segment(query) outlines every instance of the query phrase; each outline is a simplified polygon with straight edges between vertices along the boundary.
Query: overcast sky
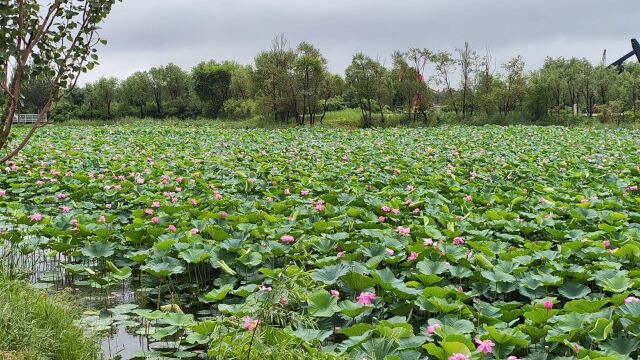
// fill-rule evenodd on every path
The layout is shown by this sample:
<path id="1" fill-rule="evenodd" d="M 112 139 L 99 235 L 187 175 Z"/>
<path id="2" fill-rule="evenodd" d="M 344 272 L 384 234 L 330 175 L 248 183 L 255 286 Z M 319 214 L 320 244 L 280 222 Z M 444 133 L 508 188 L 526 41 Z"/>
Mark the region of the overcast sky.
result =
<path id="1" fill-rule="evenodd" d="M 82 78 L 82 82 L 92 81 L 102 76 L 125 77 L 136 71 L 173 62 L 187 69 L 204 60 L 232 60 L 251 65 L 256 54 L 270 46 L 271 38 L 283 32 L 292 46 L 302 41 L 310 42 L 320 49 L 329 62 L 329 70 L 342 74 L 354 53 L 361 51 L 390 65 L 391 52 L 410 47 L 424 47 L 434 50 L 452 50 L 467 41 L 482 54 L 489 48 L 498 65 L 517 54 L 522 55 L 529 69 L 540 66 L 546 56 L 584 57 L 595 63 L 600 61 L 603 49 L 607 49 L 609 63 L 630 50 L 630 38 L 640 36 L 640 0 L 253 0 L 124 0 L 117 4 L 103 26 L 102 36 L 109 40 L 109 45 L 100 49 L 101 65 Z"/>

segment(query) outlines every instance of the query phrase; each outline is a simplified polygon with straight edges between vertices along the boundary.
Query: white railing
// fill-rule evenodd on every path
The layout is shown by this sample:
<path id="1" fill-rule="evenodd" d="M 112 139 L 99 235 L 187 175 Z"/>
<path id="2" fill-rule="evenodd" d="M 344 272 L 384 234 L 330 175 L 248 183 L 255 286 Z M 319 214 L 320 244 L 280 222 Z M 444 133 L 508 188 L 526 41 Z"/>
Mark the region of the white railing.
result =
<path id="1" fill-rule="evenodd" d="M 13 123 L 16 124 L 31 124 L 36 123 L 39 117 L 39 114 L 16 114 L 14 117 Z M 46 113 L 45 113 L 43 118 L 42 123 L 46 123 L 48 122 L 48 118 Z"/>

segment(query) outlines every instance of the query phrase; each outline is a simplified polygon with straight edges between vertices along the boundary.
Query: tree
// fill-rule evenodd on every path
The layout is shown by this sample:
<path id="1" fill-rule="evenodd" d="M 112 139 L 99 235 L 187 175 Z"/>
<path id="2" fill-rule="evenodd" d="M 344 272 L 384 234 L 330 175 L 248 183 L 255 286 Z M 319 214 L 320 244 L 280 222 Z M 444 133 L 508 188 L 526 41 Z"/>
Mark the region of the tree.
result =
<path id="1" fill-rule="evenodd" d="M 454 71 L 456 62 L 448 51 L 442 51 L 433 54 L 431 60 L 434 65 L 434 74 L 433 78 L 436 84 L 437 85 L 443 88 L 445 99 L 444 97 L 445 102 L 452 106 L 457 118 L 460 119 L 460 114 L 451 78 L 453 71 Z"/>
<path id="2" fill-rule="evenodd" d="M 595 74 L 593 66 L 585 59 L 583 59 L 578 63 L 581 68 L 581 72 L 578 79 L 580 91 L 581 96 L 584 100 L 586 110 L 588 115 L 591 116 L 593 115 L 597 98 L 597 86 L 595 82 Z"/>
<path id="3" fill-rule="evenodd" d="M 139 114 L 140 118 L 144 118 L 144 109 L 148 100 L 152 97 L 152 91 L 150 78 L 148 72 L 136 72 L 123 81 L 121 87 L 121 99 L 131 106 L 139 108 Z"/>
<path id="4" fill-rule="evenodd" d="M 540 72 L 541 81 L 548 89 L 553 102 L 551 104 L 558 115 L 565 104 L 564 96 L 566 87 L 566 82 L 564 76 L 566 66 L 566 62 L 564 58 L 559 58 L 555 59 L 547 57 Z"/>
<path id="5" fill-rule="evenodd" d="M 550 107 L 551 98 L 549 89 L 540 71 L 536 71 L 530 74 L 526 96 L 526 105 L 529 113 L 530 113 L 534 120 L 542 119 L 547 113 L 547 111 Z"/>
<path id="6" fill-rule="evenodd" d="M 255 59 L 255 63 L 254 82 L 258 105 L 262 109 L 262 113 L 267 116 L 273 116 L 274 120 L 280 120 L 288 123 L 291 114 L 298 118 L 297 95 L 294 76 L 293 76 L 296 57 L 296 53 L 288 47 L 288 43 L 284 35 L 280 35 L 272 41 L 272 47 L 270 50 L 261 52 Z"/>
<path id="7" fill-rule="evenodd" d="M 497 90 L 499 87 L 500 78 L 494 74 L 492 66 L 493 59 L 488 49 L 486 53 L 479 62 L 480 66 L 480 71 L 478 72 L 476 90 L 477 103 L 479 108 L 484 111 L 485 115 L 488 117 L 494 114 L 497 109 Z"/>
<path id="8" fill-rule="evenodd" d="M 166 105 L 164 111 L 170 116 L 178 116 L 182 117 L 188 114 L 188 109 L 192 103 L 191 80 L 190 74 L 171 62 L 163 68 L 164 83 L 165 87 Z"/>
<path id="9" fill-rule="evenodd" d="M 345 79 L 348 90 L 358 103 L 362 113 L 363 127 L 367 128 L 373 126 L 373 120 L 372 113 L 374 109 L 375 102 L 378 102 L 382 122 L 383 120 L 383 102 L 385 93 L 388 93 L 387 71 L 379 62 L 372 59 L 361 52 L 353 56 L 352 62 L 346 70 L 346 75 Z"/>
<path id="10" fill-rule="evenodd" d="M 22 101 L 19 105 L 19 111 L 26 113 L 38 113 L 42 107 L 44 107 L 48 101 L 49 93 L 49 82 L 45 79 L 32 78 L 25 79 L 22 88 Z"/>
<path id="11" fill-rule="evenodd" d="M 502 67 L 505 72 L 505 85 L 504 89 L 501 93 L 500 99 L 500 104 L 503 114 L 508 114 L 520 107 L 521 114 L 524 115 L 524 103 L 526 92 L 527 81 L 524 69 L 525 63 L 519 55 L 502 64 Z"/>
<path id="12" fill-rule="evenodd" d="M 474 90 L 473 81 L 473 73 L 478 61 L 478 56 L 475 50 L 471 49 L 467 41 L 465 43 L 463 48 L 456 48 L 456 52 L 458 56 L 457 60 L 456 60 L 459 67 L 460 77 L 460 91 L 461 95 L 460 102 L 460 106 L 462 114 L 460 120 L 466 119 L 467 113 L 469 110 L 473 111 L 470 107 L 470 103 L 473 103 Z"/>
<path id="13" fill-rule="evenodd" d="M 211 61 L 209 62 L 203 62 L 194 67 L 192 72 L 193 88 L 195 93 L 204 105 L 204 112 L 213 117 L 218 116 L 225 100 L 229 98 L 229 90 L 231 83 L 231 73 L 228 68 L 223 65 Z"/>
<path id="14" fill-rule="evenodd" d="M 309 114 L 309 121 L 312 126 L 314 124 L 320 98 L 321 98 L 321 87 L 326 76 L 327 72 L 326 66 L 327 62 L 318 49 L 305 41 L 298 45 L 294 69 L 295 77 L 300 96 L 302 97 L 301 117 L 298 122 L 304 126 L 306 114 Z"/>
<path id="15" fill-rule="evenodd" d="M 190 75 L 178 66 L 170 62 L 164 69 L 163 74 L 168 97 L 171 100 L 176 100 L 188 94 L 189 90 L 190 82 Z"/>
<path id="16" fill-rule="evenodd" d="M 157 116 L 162 117 L 163 115 L 163 104 L 167 96 L 168 90 L 168 83 L 165 68 L 163 67 L 154 67 L 149 70 L 149 82 L 153 99 L 156 109 Z"/>
<path id="17" fill-rule="evenodd" d="M 619 80 L 621 89 L 621 99 L 624 105 L 624 111 L 631 111 L 635 117 L 640 109 L 640 64 L 633 63 L 631 64 L 626 64 L 624 72 Z"/>
<path id="18" fill-rule="evenodd" d="M 425 82 L 424 71 L 426 65 L 433 55 L 428 49 L 411 48 L 405 52 L 395 52 L 392 57 L 394 66 L 391 72 L 393 81 L 394 97 L 395 104 L 400 106 L 412 115 L 415 121 L 418 114 L 422 112 L 425 122 L 427 121 L 426 111 L 430 108 L 430 90 Z"/>
<path id="19" fill-rule="evenodd" d="M 107 118 L 110 119 L 112 118 L 112 106 L 115 101 L 117 94 L 119 84 L 117 78 L 107 78 L 103 77 L 96 81 L 93 87 L 93 93 L 95 97 L 98 104 L 104 106 L 107 112 Z"/>
<path id="20" fill-rule="evenodd" d="M 345 85 L 344 81 L 340 75 L 334 74 L 328 74 L 324 79 L 321 88 L 323 103 L 323 112 L 320 118 L 320 123 L 322 123 L 328 109 L 328 104 L 329 100 L 333 98 L 337 98 L 342 99 L 341 96 L 343 92 Z"/>
<path id="21" fill-rule="evenodd" d="M 91 70 L 98 61 L 96 46 L 101 43 L 107 44 L 98 34 L 99 25 L 110 12 L 115 0 L 53 0 L 45 7 L 36 0 L 0 0 L 0 61 L 0 87 L 3 101 L 0 105 L 1 124 L 0 141 L 0 150 L 7 150 L 5 155 L 0 157 L 0 163 L 4 163 L 24 148 L 36 130 L 42 123 L 45 115 L 65 91 L 70 91 L 76 84 L 81 73 Z M 5 149 L 11 132 L 15 114 L 18 109 L 24 82 L 30 77 L 48 82 L 48 95 L 47 100 L 40 110 L 38 119 L 14 149 Z"/>
<path id="22" fill-rule="evenodd" d="M 610 68 L 600 65 L 595 68 L 594 78 L 596 89 L 597 87 L 598 99 L 600 104 L 606 104 L 609 100 L 611 89 L 617 77 L 616 71 L 614 68 Z"/>

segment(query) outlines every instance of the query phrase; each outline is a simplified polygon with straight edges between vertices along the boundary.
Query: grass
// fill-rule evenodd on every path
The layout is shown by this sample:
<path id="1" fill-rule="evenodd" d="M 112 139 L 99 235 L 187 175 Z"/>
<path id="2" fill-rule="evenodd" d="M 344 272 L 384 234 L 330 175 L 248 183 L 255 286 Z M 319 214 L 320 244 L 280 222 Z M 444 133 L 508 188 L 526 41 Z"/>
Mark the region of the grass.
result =
<path id="1" fill-rule="evenodd" d="M 83 331 L 74 325 L 74 321 L 79 316 L 69 298 L 63 294 L 54 296 L 50 296 L 33 288 L 28 284 L 22 281 L 9 279 L 0 273 L 0 358 L 12 360 L 33 360 L 48 359 L 73 360 L 98 359 L 98 348 L 95 342 L 85 337 Z"/>
<path id="2" fill-rule="evenodd" d="M 479 126 L 492 124 L 505 126 L 510 125 L 539 125 L 543 126 L 556 125 L 572 127 L 616 128 L 620 127 L 627 128 L 638 128 L 639 124 L 632 121 L 619 124 L 601 122 L 598 117 L 588 118 L 589 117 L 556 116 L 535 121 L 522 118 L 518 113 L 506 116 L 495 115 L 490 118 L 483 116 L 475 116 L 462 122 L 458 121 L 454 113 L 448 112 L 438 112 L 430 114 L 427 124 L 420 115 L 416 120 L 410 119 L 407 114 L 386 112 L 384 124 L 379 120 L 379 114 L 374 114 L 374 127 L 382 128 L 395 127 L 417 127 L 449 125 L 464 125 Z M 226 129 L 275 129 L 293 127 L 299 127 L 292 119 L 289 123 L 278 122 L 258 116 L 245 119 L 191 119 L 183 120 L 175 118 L 157 119 L 150 118 L 142 119 L 132 117 L 109 120 L 86 120 L 70 119 L 60 123 L 67 126 L 88 125 L 102 125 L 107 126 L 131 123 L 150 122 L 163 122 L 174 125 L 183 126 L 189 126 L 207 124 Z M 315 127 L 338 129 L 354 129 L 362 127 L 361 111 L 357 109 L 347 109 L 343 110 L 327 112 L 322 124 L 317 118 Z"/>

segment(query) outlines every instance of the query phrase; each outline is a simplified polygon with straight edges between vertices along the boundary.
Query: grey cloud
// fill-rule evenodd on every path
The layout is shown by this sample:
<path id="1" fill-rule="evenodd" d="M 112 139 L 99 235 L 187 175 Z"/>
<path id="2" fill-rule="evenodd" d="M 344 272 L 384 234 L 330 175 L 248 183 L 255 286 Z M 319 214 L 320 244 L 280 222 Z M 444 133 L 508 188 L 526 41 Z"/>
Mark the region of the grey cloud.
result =
<path id="1" fill-rule="evenodd" d="M 392 51 L 413 46 L 451 50 L 467 41 L 482 53 L 488 46 L 499 64 L 520 53 L 530 67 L 540 66 L 546 56 L 585 57 L 595 62 L 599 60 L 603 49 L 607 48 L 611 60 L 629 50 L 629 38 L 640 35 L 638 23 L 640 8 L 636 0 L 603 1 L 596 0 L 321 0 L 125 0 L 116 6 L 104 25 L 102 33 L 109 41 L 109 46 L 100 49 L 102 64 L 81 80 L 91 81 L 101 76 L 125 77 L 135 71 L 173 62 L 187 69 L 201 61 L 210 59 L 221 60 L 231 59 L 250 64 L 258 52 L 269 47 L 271 38 L 284 32 L 292 45 L 304 40 L 318 46 L 328 59 L 331 71 L 342 73 L 354 53 L 361 51 L 388 62 Z"/>

